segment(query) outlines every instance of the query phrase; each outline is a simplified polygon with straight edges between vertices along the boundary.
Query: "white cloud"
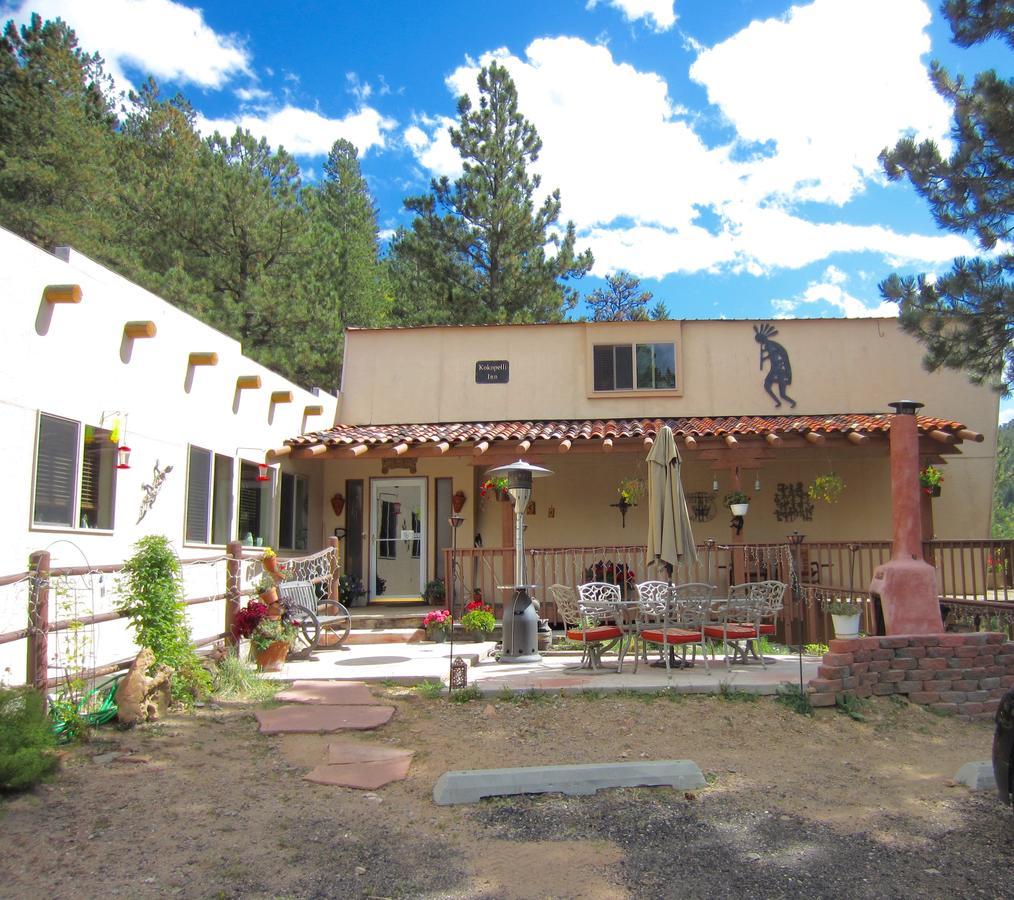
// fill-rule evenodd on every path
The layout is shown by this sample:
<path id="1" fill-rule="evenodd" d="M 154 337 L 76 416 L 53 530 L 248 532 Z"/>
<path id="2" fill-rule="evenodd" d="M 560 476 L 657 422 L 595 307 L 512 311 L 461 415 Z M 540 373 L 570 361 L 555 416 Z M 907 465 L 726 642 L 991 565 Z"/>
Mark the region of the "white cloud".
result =
<path id="1" fill-rule="evenodd" d="M 454 178 L 460 174 L 462 162 L 459 152 L 451 144 L 449 129 L 456 124 L 454 120 L 447 117 L 422 117 L 414 124 L 405 129 L 402 136 L 406 144 L 421 164 L 434 175 Z"/>
<path id="2" fill-rule="evenodd" d="M 1010 421 L 1014 420 L 1014 401 L 1001 401 L 999 412 L 999 417 L 998 424 L 1003 425 Z"/>
<path id="3" fill-rule="evenodd" d="M 97 52 L 104 58 L 106 71 L 113 77 L 119 90 L 127 90 L 133 85 L 123 71 L 128 66 L 157 79 L 218 89 L 237 76 L 250 73 L 250 55 L 238 37 L 216 33 L 204 20 L 202 11 L 167 0 L 102 0 L 98 2 L 81 2 L 77 0 L 27 0 L 12 8 L 9 14 L 18 21 L 27 21 L 35 11 L 45 19 L 62 18 L 75 30 L 82 48 L 90 52 Z"/>
<path id="4" fill-rule="evenodd" d="M 884 300 L 871 307 L 863 300 L 848 293 L 844 286 L 848 279 L 843 272 L 834 266 L 829 266 L 818 281 L 810 282 L 802 293 L 791 299 L 773 300 L 772 305 L 777 319 L 801 315 L 819 316 L 828 314 L 850 318 L 861 317 L 895 317 L 899 314 L 897 304 Z"/>
<path id="5" fill-rule="evenodd" d="M 249 87 L 245 88 L 239 88 L 234 91 L 234 95 L 243 103 L 257 103 L 266 101 L 271 98 L 270 92 L 256 87 Z"/>
<path id="6" fill-rule="evenodd" d="M 366 107 L 337 119 L 326 117 L 315 111 L 288 106 L 265 114 L 242 114 L 233 118 L 210 119 L 198 115 L 197 128 L 207 136 L 216 130 L 228 136 L 239 126 L 258 137 L 263 137 L 275 148 L 282 146 L 291 154 L 312 156 L 327 154 L 336 140 L 343 137 L 353 143 L 361 155 L 373 148 L 383 148 L 386 144 L 386 134 L 397 125 L 393 120 L 384 117 L 376 110 Z"/>
<path id="7" fill-rule="evenodd" d="M 654 31 L 664 31 L 670 29 L 675 23 L 674 0 L 606 0 L 607 4 L 622 12 L 624 17 L 628 21 L 635 21 L 639 19 L 652 19 Z M 586 9 L 593 9 L 600 0 L 587 0 Z"/>

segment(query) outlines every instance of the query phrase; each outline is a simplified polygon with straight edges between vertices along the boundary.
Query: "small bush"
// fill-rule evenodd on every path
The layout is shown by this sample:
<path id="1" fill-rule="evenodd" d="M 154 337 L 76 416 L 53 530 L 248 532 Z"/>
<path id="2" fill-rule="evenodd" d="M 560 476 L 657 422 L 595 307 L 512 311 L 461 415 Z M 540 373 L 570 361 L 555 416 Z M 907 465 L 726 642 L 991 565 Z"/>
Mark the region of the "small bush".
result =
<path id="1" fill-rule="evenodd" d="M 477 700 L 481 700 L 484 696 L 481 690 L 476 686 L 472 685 L 451 692 L 449 698 L 452 702 L 461 703 L 465 703 Z"/>
<path id="2" fill-rule="evenodd" d="M 30 687 L 16 688 L 0 688 L 0 791 L 21 791 L 32 787 L 56 769 L 59 761 L 53 752 L 56 740 L 51 721 L 45 712 L 43 696 Z"/>
<path id="3" fill-rule="evenodd" d="M 759 696 L 755 693 L 736 689 L 728 682 L 722 681 L 719 686 L 718 696 L 721 700 L 729 702 L 756 702 Z"/>
<path id="4" fill-rule="evenodd" d="M 218 663 L 212 676 L 213 692 L 216 696 L 227 699 L 247 700 L 253 702 L 270 701 L 283 686 L 281 682 L 262 678 L 254 666 L 249 663 L 239 659 L 235 653 L 229 653 Z"/>
<path id="5" fill-rule="evenodd" d="M 864 702 L 854 694 L 848 692 L 839 694 L 836 698 L 836 707 L 838 711 L 856 721 L 865 721 L 866 717 L 861 713 L 865 706 Z"/>
<path id="6" fill-rule="evenodd" d="M 438 680 L 433 681 L 423 681 L 416 685 L 415 690 L 422 697 L 428 699 L 436 699 L 440 697 L 446 689 L 444 684 Z"/>
<path id="7" fill-rule="evenodd" d="M 802 715 L 812 716 L 814 711 L 808 694 L 805 689 L 800 689 L 799 685 L 786 682 L 778 687 L 776 695 L 777 701 L 793 711 Z"/>

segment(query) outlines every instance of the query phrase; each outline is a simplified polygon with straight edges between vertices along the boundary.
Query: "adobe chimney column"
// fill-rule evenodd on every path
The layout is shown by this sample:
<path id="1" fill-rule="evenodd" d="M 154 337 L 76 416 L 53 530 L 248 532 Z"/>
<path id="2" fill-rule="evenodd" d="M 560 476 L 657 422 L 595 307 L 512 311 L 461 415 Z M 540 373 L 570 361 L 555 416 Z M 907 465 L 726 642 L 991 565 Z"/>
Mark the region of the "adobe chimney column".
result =
<path id="1" fill-rule="evenodd" d="M 879 595 L 887 634 L 936 634 L 944 631 L 939 602 L 935 569 L 922 559 L 922 536 L 919 485 L 919 451 L 916 412 L 923 404 L 913 401 L 899 401 L 888 404 L 895 409 L 890 428 L 890 460 L 893 538 L 892 559 L 875 570 L 870 587 L 871 594 Z"/>

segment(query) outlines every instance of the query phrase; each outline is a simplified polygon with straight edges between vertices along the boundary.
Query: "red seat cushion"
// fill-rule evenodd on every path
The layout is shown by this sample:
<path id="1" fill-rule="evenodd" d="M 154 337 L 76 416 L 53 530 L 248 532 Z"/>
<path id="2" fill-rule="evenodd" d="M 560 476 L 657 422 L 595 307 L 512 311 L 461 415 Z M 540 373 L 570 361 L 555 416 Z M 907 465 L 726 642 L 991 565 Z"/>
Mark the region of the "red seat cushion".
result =
<path id="1" fill-rule="evenodd" d="M 695 643 L 701 640 L 700 632 L 675 628 L 666 630 L 664 635 L 662 629 L 653 629 L 641 631 L 640 636 L 646 642 L 662 644 L 662 643 L 675 644 Z"/>
<path id="2" fill-rule="evenodd" d="M 734 623 L 729 623 L 727 627 L 723 630 L 722 626 L 707 626 L 704 630 L 706 636 L 720 640 L 724 638 L 731 640 L 747 640 L 756 639 L 758 636 L 757 630 L 751 625 L 746 625 Z"/>
<path id="3" fill-rule="evenodd" d="M 610 625 L 591 627 L 585 630 L 577 629 L 568 630 L 566 635 L 568 639 L 575 641 L 582 642 L 604 641 L 618 638 L 622 636 L 622 632 L 619 627 Z"/>
<path id="4" fill-rule="evenodd" d="M 769 623 L 762 623 L 760 626 L 760 635 L 774 635 L 776 632 L 776 625 Z"/>

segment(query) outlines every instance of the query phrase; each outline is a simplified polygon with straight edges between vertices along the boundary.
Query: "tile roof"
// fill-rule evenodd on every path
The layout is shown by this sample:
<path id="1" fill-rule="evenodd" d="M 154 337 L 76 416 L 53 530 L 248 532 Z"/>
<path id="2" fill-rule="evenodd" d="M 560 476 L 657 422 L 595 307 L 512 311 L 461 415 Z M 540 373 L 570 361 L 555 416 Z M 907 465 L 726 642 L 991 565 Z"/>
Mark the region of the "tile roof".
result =
<path id="1" fill-rule="evenodd" d="M 362 445 L 371 446 L 406 444 L 410 446 L 446 442 L 453 444 L 487 441 L 540 441 L 622 439 L 641 439 L 654 436 L 667 423 L 677 437 L 701 439 L 727 436 L 762 437 L 769 434 L 788 435 L 803 435 L 809 432 L 825 435 L 846 434 L 850 432 L 887 435 L 892 414 L 849 414 L 657 418 L 475 422 L 354 425 L 341 424 L 329 429 L 302 435 L 284 442 L 294 448 L 306 448 L 322 444 L 329 447 Z M 917 420 L 920 433 L 941 431 L 961 439 L 957 432 L 964 430 L 962 423 L 918 415 Z"/>

